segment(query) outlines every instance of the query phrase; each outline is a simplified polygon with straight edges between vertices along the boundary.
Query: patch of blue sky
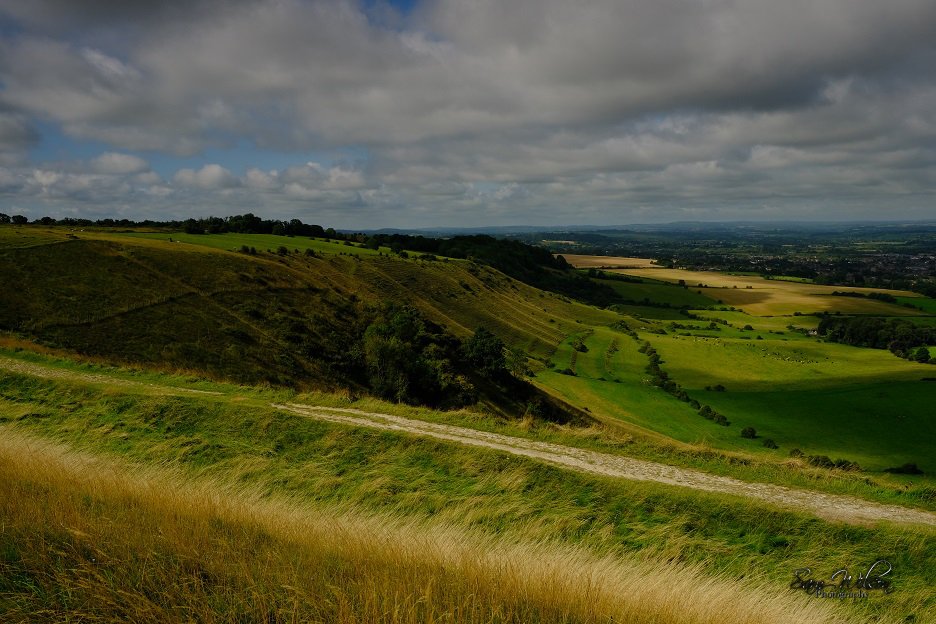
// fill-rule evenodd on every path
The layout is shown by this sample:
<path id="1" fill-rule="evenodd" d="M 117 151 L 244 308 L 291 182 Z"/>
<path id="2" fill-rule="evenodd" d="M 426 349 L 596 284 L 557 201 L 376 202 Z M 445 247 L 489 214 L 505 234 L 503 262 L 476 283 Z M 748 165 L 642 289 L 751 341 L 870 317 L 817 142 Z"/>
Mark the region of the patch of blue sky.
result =
<path id="1" fill-rule="evenodd" d="M 31 161 L 39 163 L 81 161 L 87 161 L 107 152 L 128 153 L 145 159 L 154 171 L 165 178 L 169 178 L 177 171 L 184 168 L 197 169 L 209 164 L 218 164 L 226 168 L 236 175 L 243 175 L 249 168 L 256 168 L 266 172 L 273 170 L 281 171 L 289 167 L 314 162 L 326 168 L 336 165 L 358 168 L 365 166 L 369 156 L 367 148 L 352 146 L 325 150 L 283 151 L 259 148 L 250 141 L 242 140 L 228 146 L 208 148 L 192 156 L 181 156 L 154 151 L 126 150 L 98 141 L 74 138 L 62 132 L 57 124 L 48 122 L 38 122 L 36 126 L 41 140 L 31 151 Z"/>

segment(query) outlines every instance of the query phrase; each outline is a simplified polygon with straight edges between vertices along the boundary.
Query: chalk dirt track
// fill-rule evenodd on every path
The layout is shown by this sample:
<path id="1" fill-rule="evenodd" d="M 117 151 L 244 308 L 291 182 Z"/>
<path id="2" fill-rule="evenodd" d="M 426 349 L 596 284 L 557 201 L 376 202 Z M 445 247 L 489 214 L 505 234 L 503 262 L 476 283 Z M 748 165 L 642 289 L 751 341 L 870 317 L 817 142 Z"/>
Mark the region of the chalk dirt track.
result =
<path id="1" fill-rule="evenodd" d="M 867 524 L 884 521 L 902 524 L 919 524 L 936 526 L 936 513 L 894 505 L 885 505 L 853 497 L 791 488 L 773 484 L 749 482 L 654 462 L 449 425 L 433 423 L 386 414 L 347 408 L 324 407 L 290 403 L 272 405 L 276 408 L 297 415 L 343 425 L 393 431 L 497 450 L 534 459 L 580 472 L 630 480 L 647 481 L 711 492 L 731 494 L 783 507 L 806 511 L 822 518 L 858 524 Z M 27 375 L 100 384 L 104 383 L 168 395 L 221 395 L 225 393 L 198 390 L 119 379 L 105 375 L 62 370 L 57 368 L 0 356 L 0 369 Z"/>
<path id="2" fill-rule="evenodd" d="M 705 491 L 731 494 L 758 500 L 784 507 L 807 511 L 825 519 L 864 524 L 880 521 L 921 524 L 936 526 L 936 514 L 922 510 L 871 502 L 854 497 L 802 490 L 767 483 L 754 483 L 653 462 L 455 426 L 427 422 L 391 415 L 346 408 L 321 407 L 290 403 L 274 404 L 276 408 L 303 416 L 340 424 L 401 432 L 492 449 L 532 458 L 576 471 L 632 480 L 649 481 Z"/>

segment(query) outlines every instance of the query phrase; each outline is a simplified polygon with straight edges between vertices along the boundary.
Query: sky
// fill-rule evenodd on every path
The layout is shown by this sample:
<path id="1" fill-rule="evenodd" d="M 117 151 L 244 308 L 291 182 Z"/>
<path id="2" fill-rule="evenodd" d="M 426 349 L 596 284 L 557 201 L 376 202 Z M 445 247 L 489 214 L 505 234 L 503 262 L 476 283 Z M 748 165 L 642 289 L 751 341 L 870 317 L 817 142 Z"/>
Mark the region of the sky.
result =
<path id="1" fill-rule="evenodd" d="M 0 0 L 0 212 L 30 216 L 155 219 L 250 213 L 344 228 L 602 225 L 693 220 L 883 220 L 936 219 L 936 2 L 930 0 L 348 0 Z"/>

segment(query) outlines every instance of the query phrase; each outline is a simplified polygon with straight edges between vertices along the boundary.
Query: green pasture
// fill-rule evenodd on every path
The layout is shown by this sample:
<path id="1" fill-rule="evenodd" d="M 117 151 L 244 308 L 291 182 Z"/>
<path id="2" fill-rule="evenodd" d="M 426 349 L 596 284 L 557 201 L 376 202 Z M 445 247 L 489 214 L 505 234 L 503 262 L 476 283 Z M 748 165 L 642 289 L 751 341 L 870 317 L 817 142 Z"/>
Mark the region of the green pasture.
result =
<path id="1" fill-rule="evenodd" d="M 773 439 L 780 448 L 769 452 L 786 455 L 795 447 L 811 455 L 826 455 L 833 459 L 842 458 L 858 462 L 864 470 L 877 471 L 913 462 L 931 478 L 936 472 L 936 457 L 932 454 L 936 440 L 936 422 L 933 418 L 933 400 L 936 395 L 936 382 L 904 381 L 868 383 L 832 388 L 815 389 L 803 383 L 796 387 L 781 387 L 772 391 L 747 392 L 742 389 L 735 391 L 698 393 L 701 399 L 726 415 L 740 428 L 751 426 L 757 430 L 759 438 L 752 440 L 740 440 L 741 445 L 757 451 L 765 437 Z M 739 440 L 730 434 L 725 442 L 737 448 Z"/>
<path id="2" fill-rule="evenodd" d="M 721 427 L 699 416 L 694 408 L 649 383 L 650 376 L 644 371 L 648 363 L 647 356 L 636 351 L 641 344 L 628 336 L 611 330 L 598 328 L 583 340 L 588 352 L 577 352 L 572 347 L 573 338 L 564 341 L 558 348 L 553 358 L 554 369 L 537 373 L 537 380 L 574 405 L 586 408 L 599 419 L 615 419 L 643 430 L 654 432 L 685 442 L 707 443 Z M 559 372 L 567 368 L 576 372 L 575 377 Z M 611 349 L 613 343 L 618 350 Z"/>
<path id="3" fill-rule="evenodd" d="M 927 314 L 936 315 L 936 299 L 925 297 L 897 297 L 898 303 L 902 305 L 911 305 L 927 313 Z"/>
<path id="4" fill-rule="evenodd" d="M 663 359 L 662 367 L 695 398 L 722 413 L 733 423 L 731 428 L 714 432 L 712 440 L 718 447 L 787 454 L 794 446 L 808 453 L 847 458 L 875 471 L 913 461 L 921 465 L 930 459 L 936 440 L 936 423 L 931 416 L 936 384 L 921 380 L 928 376 L 936 377 L 936 367 L 908 362 L 888 352 L 815 341 L 785 342 L 771 338 L 760 341 L 746 341 L 712 338 L 647 335 Z M 760 440 L 742 440 L 737 432 L 745 426 L 752 426 L 765 437 L 773 438 L 782 448 L 774 452 L 760 447 Z M 726 387 L 725 393 L 705 390 L 720 384 Z M 924 471 L 935 472 L 935 464 Z"/>

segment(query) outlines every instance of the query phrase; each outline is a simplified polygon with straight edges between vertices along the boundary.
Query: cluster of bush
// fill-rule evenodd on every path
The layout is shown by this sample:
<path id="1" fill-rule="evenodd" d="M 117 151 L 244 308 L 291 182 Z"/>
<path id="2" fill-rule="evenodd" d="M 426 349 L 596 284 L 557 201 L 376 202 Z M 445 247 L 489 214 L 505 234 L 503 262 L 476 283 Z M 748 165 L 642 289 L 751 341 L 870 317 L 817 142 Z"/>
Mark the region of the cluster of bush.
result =
<path id="1" fill-rule="evenodd" d="M 825 455 L 805 455 L 799 448 L 795 448 L 790 451 L 789 456 L 796 458 L 802 458 L 809 464 L 813 466 L 830 469 L 833 468 L 848 471 L 860 471 L 861 467 L 858 463 L 845 459 L 841 458 L 833 460 Z"/>
<path id="2" fill-rule="evenodd" d="M 635 340 L 639 340 L 639 336 L 636 331 L 631 328 L 624 320 L 614 322 L 610 325 L 611 329 L 622 332 Z"/>

